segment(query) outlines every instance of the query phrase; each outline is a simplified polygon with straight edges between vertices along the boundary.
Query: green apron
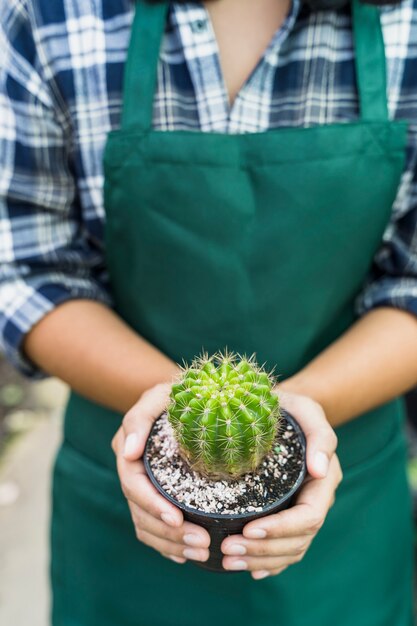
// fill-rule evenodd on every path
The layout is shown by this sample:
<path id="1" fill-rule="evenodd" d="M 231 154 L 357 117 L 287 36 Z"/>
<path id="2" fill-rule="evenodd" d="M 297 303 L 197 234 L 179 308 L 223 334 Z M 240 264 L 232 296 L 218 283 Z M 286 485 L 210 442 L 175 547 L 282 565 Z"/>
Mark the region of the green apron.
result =
<path id="1" fill-rule="evenodd" d="M 284 377 L 291 376 L 355 322 L 354 300 L 364 282 L 388 221 L 404 164 L 407 125 L 387 119 L 384 49 L 377 9 L 354 2 L 354 31 L 360 111 L 359 121 L 308 128 L 290 128 L 258 134 L 234 135 L 194 132 L 155 132 L 151 126 L 158 57 L 167 8 L 138 2 L 126 72 L 122 129 L 110 134 L 105 154 L 106 253 L 117 312 L 138 332 L 174 360 L 190 359 L 203 348 L 209 352 L 225 348 L 256 355 Z M 411 626 L 412 568 L 411 512 L 406 477 L 401 403 L 396 400 L 339 428 L 339 453 L 345 476 L 334 507 L 304 560 L 278 576 L 254 582 L 248 573 L 213 574 L 191 564 L 177 565 L 136 540 L 128 508 L 121 492 L 110 442 L 123 417 L 72 393 L 66 414 L 64 440 L 55 465 L 52 535 L 53 626 L 265 626 Z"/>

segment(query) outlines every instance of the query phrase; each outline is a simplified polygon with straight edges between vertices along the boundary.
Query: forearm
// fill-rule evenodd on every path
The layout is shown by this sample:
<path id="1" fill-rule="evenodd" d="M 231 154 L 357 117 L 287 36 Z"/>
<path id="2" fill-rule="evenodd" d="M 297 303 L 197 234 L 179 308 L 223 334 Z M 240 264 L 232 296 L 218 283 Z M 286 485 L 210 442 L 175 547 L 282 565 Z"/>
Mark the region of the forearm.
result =
<path id="1" fill-rule="evenodd" d="M 332 426 L 336 427 L 368 410 L 386 402 L 410 389 L 417 384 L 417 319 L 409 313 L 392 308 L 380 308 L 372 311 L 363 317 L 341 337 L 324 351 L 297 374 L 281 383 L 280 388 L 310 396 L 322 405 Z"/>
<path id="2" fill-rule="evenodd" d="M 73 300 L 60 305 L 38 323 L 27 336 L 24 345 L 24 350 L 28 357 L 45 371 L 64 380 L 76 391 L 92 400 L 121 412 L 126 412 L 138 399 L 142 392 L 160 382 L 170 381 L 178 371 L 178 366 L 132 330 L 110 309 L 99 303 L 86 300 Z"/>

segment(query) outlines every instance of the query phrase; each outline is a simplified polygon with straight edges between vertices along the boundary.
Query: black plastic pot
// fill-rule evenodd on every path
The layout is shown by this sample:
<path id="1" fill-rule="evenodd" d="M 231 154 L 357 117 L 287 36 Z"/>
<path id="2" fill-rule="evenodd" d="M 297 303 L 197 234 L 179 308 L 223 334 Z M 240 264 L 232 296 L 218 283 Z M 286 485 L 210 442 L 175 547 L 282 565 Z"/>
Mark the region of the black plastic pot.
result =
<path id="1" fill-rule="evenodd" d="M 211 538 L 209 559 L 205 562 L 193 562 L 199 567 L 216 572 L 231 572 L 223 568 L 222 561 L 224 556 L 220 548 L 221 544 L 226 537 L 233 534 L 240 534 L 247 523 L 261 517 L 276 513 L 291 506 L 297 493 L 301 487 L 306 475 L 305 453 L 306 449 L 306 443 L 304 434 L 295 419 L 285 411 L 281 410 L 283 419 L 292 425 L 300 440 L 303 453 L 303 461 L 297 481 L 286 495 L 265 507 L 262 511 L 231 515 L 200 512 L 181 503 L 165 492 L 153 474 L 148 458 L 149 438 L 146 446 L 143 460 L 146 471 L 153 485 L 163 496 L 181 510 L 186 520 L 201 526 L 209 532 Z"/>

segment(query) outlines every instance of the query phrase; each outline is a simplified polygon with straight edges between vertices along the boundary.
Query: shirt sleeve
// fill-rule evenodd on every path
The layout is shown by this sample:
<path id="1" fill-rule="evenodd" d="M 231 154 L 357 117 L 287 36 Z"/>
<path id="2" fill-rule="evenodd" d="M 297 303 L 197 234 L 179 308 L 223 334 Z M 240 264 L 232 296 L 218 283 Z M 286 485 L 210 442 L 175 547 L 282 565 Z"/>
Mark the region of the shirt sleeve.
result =
<path id="1" fill-rule="evenodd" d="M 358 315 L 362 315 L 377 307 L 387 306 L 405 310 L 417 316 L 417 126 L 410 124 L 409 133 L 409 141 L 407 151 L 407 168 L 402 178 L 393 208 L 391 219 L 384 233 L 382 245 L 375 256 L 369 277 L 356 301 L 356 311 Z"/>
<path id="2" fill-rule="evenodd" d="M 103 253 L 98 244 L 90 241 L 83 226 L 75 176 L 71 160 L 71 129 L 68 116 L 63 107 L 58 106 L 51 79 L 39 58 L 33 29 L 23 3 L 10 0 L 0 9 L 0 159 L 0 347 L 12 363 L 28 376 L 38 378 L 46 375 L 25 357 L 21 349 L 24 336 L 48 313 L 61 303 L 70 299 L 85 298 L 112 304 L 106 287 Z"/>

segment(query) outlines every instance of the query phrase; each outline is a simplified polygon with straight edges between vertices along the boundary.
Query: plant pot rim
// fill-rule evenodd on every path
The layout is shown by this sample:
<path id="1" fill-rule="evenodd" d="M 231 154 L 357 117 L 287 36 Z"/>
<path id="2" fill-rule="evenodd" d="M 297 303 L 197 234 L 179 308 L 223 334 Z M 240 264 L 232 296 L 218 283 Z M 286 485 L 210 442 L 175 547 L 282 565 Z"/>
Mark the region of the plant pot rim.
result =
<path id="1" fill-rule="evenodd" d="M 257 512 L 249 511 L 243 513 L 229 514 L 224 514 L 216 512 L 206 512 L 196 508 L 188 506 L 178 501 L 164 490 L 154 475 L 148 459 L 148 454 L 151 436 L 156 423 L 161 415 L 156 419 L 147 439 L 143 459 L 145 469 L 150 480 L 156 489 L 170 502 L 183 511 L 203 518 L 221 520 L 233 520 L 260 517 L 274 511 L 279 506 L 290 500 L 300 487 L 305 478 L 307 472 L 305 459 L 306 441 L 304 433 L 295 418 L 285 410 L 281 408 L 281 414 L 293 427 L 300 439 L 303 452 L 302 458 L 302 462 L 297 480 L 289 491 L 282 497 L 274 501 Z"/>

